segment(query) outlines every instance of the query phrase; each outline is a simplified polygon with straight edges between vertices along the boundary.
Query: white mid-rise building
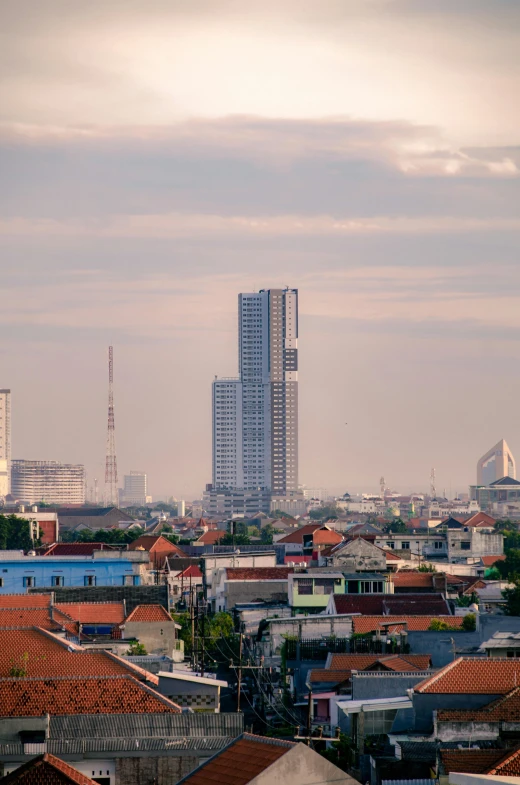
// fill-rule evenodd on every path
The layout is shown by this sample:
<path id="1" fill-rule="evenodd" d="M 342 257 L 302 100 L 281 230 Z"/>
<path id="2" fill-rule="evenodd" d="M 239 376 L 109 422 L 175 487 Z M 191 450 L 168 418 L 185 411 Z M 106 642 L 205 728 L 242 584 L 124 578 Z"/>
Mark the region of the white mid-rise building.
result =
<path id="1" fill-rule="evenodd" d="M 147 502 L 147 477 L 146 473 L 135 471 L 130 471 L 129 475 L 124 475 L 124 486 L 120 493 L 120 504 L 128 506 L 144 506 Z"/>
<path id="2" fill-rule="evenodd" d="M 0 497 L 4 497 L 10 493 L 11 461 L 11 391 L 8 389 L 0 389 Z"/>
<path id="3" fill-rule="evenodd" d="M 17 500 L 30 504 L 44 502 L 56 505 L 81 505 L 85 503 L 85 470 L 83 465 L 64 464 L 54 461 L 13 460 L 11 471 L 11 493 Z"/>

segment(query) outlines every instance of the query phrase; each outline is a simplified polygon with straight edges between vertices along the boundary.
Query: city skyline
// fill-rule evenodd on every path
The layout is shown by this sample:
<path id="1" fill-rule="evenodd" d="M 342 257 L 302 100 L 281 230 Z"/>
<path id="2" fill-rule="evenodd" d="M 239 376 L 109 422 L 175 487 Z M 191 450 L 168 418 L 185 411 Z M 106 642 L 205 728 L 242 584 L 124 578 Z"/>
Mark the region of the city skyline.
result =
<path id="1" fill-rule="evenodd" d="M 475 480 L 475 460 L 502 437 L 520 455 L 520 435 L 514 414 L 520 394 L 517 357 L 520 346 L 520 156 L 519 152 L 520 6 L 507 0 L 412 0 L 294 0 L 248 4 L 247 12 L 234 0 L 158 0 L 72 4 L 59 0 L 3 4 L 2 51 L 8 62 L 0 118 L 0 244 L 3 300 L 0 351 L 1 386 L 12 390 L 12 457 L 86 464 L 89 488 L 95 476 L 103 486 L 106 427 L 106 347 L 113 344 L 117 358 L 115 389 L 118 467 L 122 475 L 137 466 L 146 470 L 152 497 L 198 498 L 211 473 L 211 381 L 215 375 L 236 376 L 236 293 L 294 285 L 300 292 L 299 482 L 332 490 L 377 489 L 382 474 L 392 488 L 427 490 L 431 466 L 437 469 L 437 486 L 465 491 Z"/>

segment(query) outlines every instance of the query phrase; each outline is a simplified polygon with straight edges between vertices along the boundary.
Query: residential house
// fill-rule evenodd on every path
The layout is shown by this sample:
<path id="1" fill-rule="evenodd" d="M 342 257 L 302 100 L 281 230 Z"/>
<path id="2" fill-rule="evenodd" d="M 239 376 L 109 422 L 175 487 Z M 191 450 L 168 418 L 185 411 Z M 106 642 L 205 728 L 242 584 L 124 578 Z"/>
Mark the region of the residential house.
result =
<path id="1" fill-rule="evenodd" d="M 108 770 L 96 768 L 92 769 L 92 765 L 88 766 L 92 773 L 92 779 L 67 763 L 51 754 L 46 753 L 35 757 L 26 763 L 11 770 L 11 766 L 6 766 L 5 775 L 1 780 L 2 785 L 41 785 L 45 782 L 45 785 L 95 785 L 95 783 L 104 783 L 106 776 L 111 774 Z"/>
<path id="2" fill-rule="evenodd" d="M 347 570 L 350 572 L 362 571 L 377 572 L 385 572 L 387 568 L 387 560 L 385 551 L 359 535 L 359 536 L 341 543 L 333 548 L 328 554 L 326 561 L 332 566 Z"/>
<path id="3" fill-rule="evenodd" d="M 14 512 L 15 517 L 24 520 L 28 520 L 30 524 L 30 531 L 33 541 L 40 539 L 43 545 L 48 545 L 57 541 L 59 537 L 59 532 L 58 513 L 47 509 L 39 510 L 37 505 L 33 505 L 30 511 L 26 510 L 22 507 L 20 511 Z"/>
<path id="4" fill-rule="evenodd" d="M 269 567 L 275 567 L 277 563 L 276 554 L 274 551 L 268 551 L 240 552 L 239 548 L 235 551 L 215 554 L 202 554 L 200 562 L 206 594 L 206 598 L 210 607 L 215 611 L 217 602 L 217 585 L 219 585 L 222 571 L 229 567 L 242 567 L 246 568 Z"/>
<path id="5" fill-rule="evenodd" d="M 520 775 L 520 748 L 510 749 L 440 749 L 440 761 L 439 782 L 443 785 L 448 782 L 471 782 L 477 785 L 493 782 L 498 783 L 517 782 Z M 461 774 L 452 776 L 456 772 L 464 772 Z M 477 779 L 476 774 L 485 775 Z"/>
<path id="6" fill-rule="evenodd" d="M 475 741 L 505 741 L 509 743 L 514 740 L 520 742 L 520 687 L 514 687 L 505 694 L 486 703 L 481 709 L 438 709 L 434 715 L 434 737 L 444 742 L 459 742 L 471 739 Z"/>
<path id="7" fill-rule="evenodd" d="M 348 573 L 324 570 L 320 571 L 308 570 L 304 572 L 296 572 L 289 580 L 289 603 L 295 612 L 323 612 L 330 606 L 332 614 L 336 612 L 333 608 L 333 599 L 346 594 L 354 594 L 371 595 L 375 593 L 384 593 L 391 590 L 392 586 L 385 575 L 377 573 Z"/>
<path id="8" fill-rule="evenodd" d="M 170 672 L 159 671 L 158 676 L 158 691 L 178 705 L 192 710 L 199 713 L 220 713 L 220 690 L 228 686 L 228 682 L 211 677 L 206 677 L 183 670 L 174 670 Z"/>
<path id="9" fill-rule="evenodd" d="M 218 545 L 227 532 L 225 530 L 221 530 L 214 529 L 205 532 L 193 541 L 193 545 L 195 546 Z"/>
<path id="10" fill-rule="evenodd" d="M 442 615 L 446 616 L 450 615 L 450 609 L 442 594 L 436 594 L 410 593 L 397 595 L 388 593 L 377 593 L 372 594 L 335 594 L 330 597 L 326 613 L 355 613 L 376 616 L 399 615 L 404 616 L 423 615 L 435 616 Z"/>
<path id="11" fill-rule="evenodd" d="M 447 559 L 448 552 L 446 536 L 446 532 L 435 529 L 423 529 L 409 530 L 405 533 L 381 533 L 374 539 L 374 544 L 382 548 L 389 549 L 398 553 L 401 557 L 409 560 L 428 559 L 436 560 L 441 559 Z"/>
<path id="12" fill-rule="evenodd" d="M 55 542 L 47 546 L 43 547 L 37 551 L 38 555 L 47 556 L 92 556 L 94 551 L 103 550 L 109 551 L 118 550 L 123 550 L 114 546 L 99 542 L 77 542 L 73 543 L 59 542 Z"/>
<path id="13" fill-rule="evenodd" d="M 242 734 L 227 747 L 212 757 L 193 772 L 180 781 L 179 785 L 207 785 L 212 782 L 221 785 L 317 785 L 357 785 L 357 781 L 331 763 L 308 746 L 278 739 Z"/>
<path id="14" fill-rule="evenodd" d="M 94 530 L 99 529 L 104 529 L 119 528 L 119 523 L 131 523 L 136 522 L 134 518 L 124 511 L 112 506 L 113 507 L 89 507 L 73 508 L 63 507 L 54 509 L 58 516 L 60 530 L 74 530 L 81 526 Z"/>
<path id="15" fill-rule="evenodd" d="M 139 605 L 128 615 L 121 627 L 123 640 L 136 640 L 144 646 L 147 652 L 151 654 L 171 656 L 174 650 L 179 648 L 183 641 L 177 641 L 176 629 L 178 626 L 167 611 L 160 605 Z"/>
<path id="16" fill-rule="evenodd" d="M 485 652 L 487 657 L 496 658 L 508 658 L 520 657 L 520 633 L 508 631 L 502 632 L 495 632 L 491 638 L 483 642 L 480 646 L 480 650 Z"/>
<path id="17" fill-rule="evenodd" d="M 183 602 L 189 607 L 194 604 L 197 594 L 202 591 L 203 585 L 203 576 L 198 564 L 192 564 L 179 571 L 175 569 L 175 559 L 168 559 L 167 564 L 167 578 L 171 600 L 175 603 Z"/>
<path id="18" fill-rule="evenodd" d="M 293 572 L 293 568 L 285 566 L 276 566 L 272 567 L 226 567 L 220 570 L 214 581 L 213 588 L 215 595 L 215 611 L 228 611 L 233 609 L 237 603 L 261 601 L 266 601 L 276 603 L 286 603 L 288 599 L 288 578 Z"/>
<path id="19" fill-rule="evenodd" d="M 337 545 L 343 541 L 343 536 L 324 524 L 307 524 L 277 540 L 277 544 L 285 546 L 285 555 L 299 554 L 306 555 L 311 555 L 317 559 L 319 551 L 327 547 Z"/>
<path id="20" fill-rule="evenodd" d="M 393 590 L 394 594 L 408 594 L 412 593 L 417 594 L 421 593 L 428 594 L 437 593 L 446 594 L 447 590 L 447 581 L 445 573 L 427 573 L 410 570 L 399 570 L 391 575 L 389 579 L 393 585 Z"/>
<path id="21" fill-rule="evenodd" d="M 165 567 L 166 559 L 178 556 L 182 558 L 187 557 L 183 550 L 162 535 L 141 535 L 129 545 L 129 551 L 145 551 L 149 556 L 149 570 L 163 570 Z"/>

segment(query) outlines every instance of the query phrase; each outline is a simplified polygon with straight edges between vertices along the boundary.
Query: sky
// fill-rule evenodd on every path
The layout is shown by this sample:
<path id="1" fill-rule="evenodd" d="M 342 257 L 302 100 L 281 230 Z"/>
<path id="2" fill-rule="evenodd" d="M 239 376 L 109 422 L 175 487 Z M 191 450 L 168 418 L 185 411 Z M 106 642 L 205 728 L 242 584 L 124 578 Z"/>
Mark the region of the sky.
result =
<path id="1" fill-rule="evenodd" d="M 0 387 L 11 387 L 13 457 L 86 463 L 89 485 L 103 484 L 107 399 L 107 346 L 114 345 L 116 447 L 119 472 L 146 471 L 153 497 L 199 498 L 211 475 L 211 380 L 237 371 L 237 293 L 287 285 L 300 289 L 300 482 L 334 492 L 377 491 L 380 476 L 395 490 L 428 490 L 431 467 L 436 467 L 438 488 L 466 493 L 479 456 L 503 437 L 520 459 L 520 100 L 520 4 L 515 0 L 144 0 L 0 0 L 0 282 Z"/>

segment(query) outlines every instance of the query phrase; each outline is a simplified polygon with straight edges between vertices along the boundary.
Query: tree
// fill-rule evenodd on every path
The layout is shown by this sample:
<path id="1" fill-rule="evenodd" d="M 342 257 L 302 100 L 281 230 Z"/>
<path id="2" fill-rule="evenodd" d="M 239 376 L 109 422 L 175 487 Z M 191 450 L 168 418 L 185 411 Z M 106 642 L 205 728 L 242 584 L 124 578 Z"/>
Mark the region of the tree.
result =
<path id="1" fill-rule="evenodd" d="M 78 531 L 65 531 L 62 536 L 62 541 L 67 542 L 100 542 L 108 544 L 119 545 L 124 546 L 131 543 L 144 533 L 139 527 L 124 530 L 101 529 L 94 531 L 90 529 L 85 529 Z"/>
<path id="2" fill-rule="evenodd" d="M 138 642 L 132 642 L 126 654 L 128 656 L 143 656 L 147 655 L 147 651 L 144 645 Z"/>
<path id="3" fill-rule="evenodd" d="M 394 520 L 388 524 L 386 531 L 389 533 L 406 534 L 408 530 L 403 520 L 399 517 Z"/>
<path id="4" fill-rule="evenodd" d="M 435 631 L 444 631 L 450 629 L 449 625 L 443 620 L 439 619 L 432 619 L 428 630 Z"/>
<path id="5" fill-rule="evenodd" d="M 219 545 L 250 545 L 250 539 L 248 535 L 242 534 L 234 535 L 228 532 L 219 540 Z"/>
<path id="6" fill-rule="evenodd" d="M 273 536 L 275 532 L 273 525 L 269 523 L 265 527 L 261 529 L 260 535 L 260 539 L 262 544 L 273 544 Z"/>
<path id="7" fill-rule="evenodd" d="M 502 595 L 506 602 L 504 613 L 510 616 L 520 616 L 520 580 L 517 578 L 514 582 L 514 586 L 510 588 L 507 588 L 502 591 Z"/>
<path id="8" fill-rule="evenodd" d="M 476 630 L 476 617 L 474 613 L 469 613 L 464 616 L 462 623 L 462 629 L 468 632 L 472 632 Z"/>
<path id="9" fill-rule="evenodd" d="M 41 541 L 39 538 L 33 541 L 31 534 L 31 525 L 29 521 L 18 517 L 13 513 L 7 516 L 0 514 L 0 550 L 22 550 L 26 552 L 40 545 Z"/>
<path id="10" fill-rule="evenodd" d="M 425 573 L 435 573 L 438 571 L 437 570 L 434 564 L 428 563 L 423 563 L 417 568 L 418 572 Z"/>
<path id="11" fill-rule="evenodd" d="M 506 552 L 506 557 L 504 560 L 498 561 L 493 565 L 499 572 L 502 578 L 509 578 L 514 580 L 514 576 L 520 576 L 520 549 L 515 548 Z"/>
<path id="12" fill-rule="evenodd" d="M 309 514 L 310 518 L 314 520 L 324 520 L 337 518 L 340 513 L 339 508 L 335 505 L 327 505 L 312 509 Z"/>
<path id="13" fill-rule="evenodd" d="M 332 743 L 330 747 L 320 752 L 322 756 L 342 770 L 347 772 L 352 766 L 354 759 L 354 750 L 351 737 L 341 733 L 338 740 Z"/>

